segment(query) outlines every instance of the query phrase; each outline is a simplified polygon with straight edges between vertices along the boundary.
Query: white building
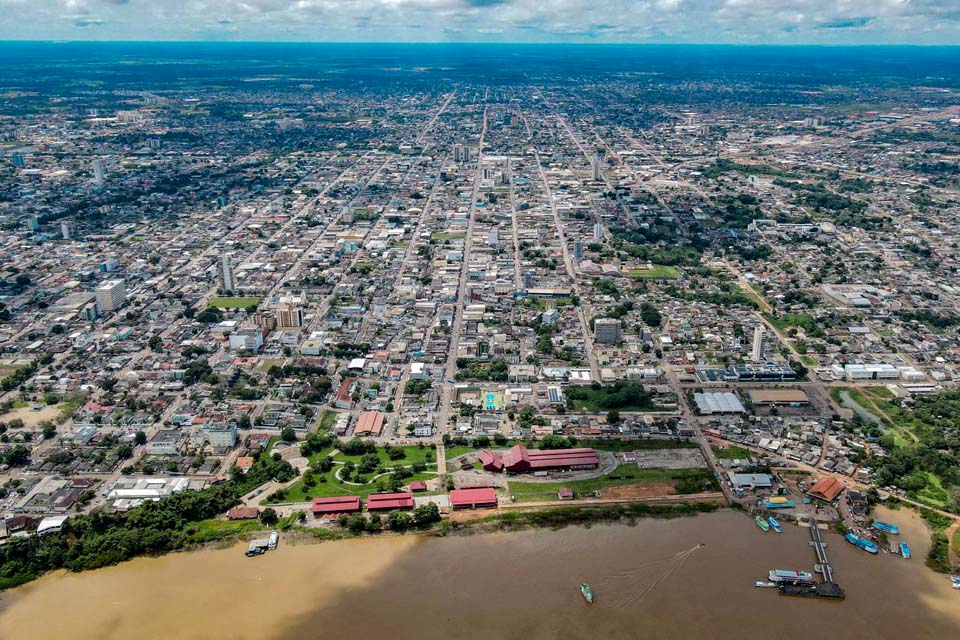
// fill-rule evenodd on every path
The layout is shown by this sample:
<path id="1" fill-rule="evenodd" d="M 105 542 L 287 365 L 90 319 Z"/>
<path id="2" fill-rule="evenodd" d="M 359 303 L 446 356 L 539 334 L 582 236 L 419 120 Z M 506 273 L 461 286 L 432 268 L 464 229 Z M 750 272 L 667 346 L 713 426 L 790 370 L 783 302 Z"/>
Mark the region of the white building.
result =
<path id="1" fill-rule="evenodd" d="M 92 166 L 92 170 L 94 177 L 94 181 L 97 186 L 101 186 L 103 184 L 105 177 L 105 168 L 104 164 L 102 160 L 98 158 L 94 160 Z"/>
<path id="2" fill-rule="evenodd" d="M 612 318 L 600 318 L 595 321 L 594 329 L 596 342 L 600 344 L 619 344 L 622 340 L 621 320 Z"/>
<path id="3" fill-rule="evenodd" d="M 236 286 L 232 265 L 232 261 L 230 256 L 224 253 L 221 257 L 220 271 L 222 286 L 225 291 L 235 291 Z"/>
<path id="4" fill-rule="evenodd" d="M 752 361 L 757 363 L 762 362 L 763 352 L 763 326 L 757 325 L 754 330 L 751 354 Z"/>
<path id="5" fill-rule="evenodd" d="M 102 311 L 114 311 L 122 307 L 127 302 L 126 289 L 124 281 L 119 279 L 115 280 L 110 280 L 105 282 L 95 289 L 96 302 Z"/>

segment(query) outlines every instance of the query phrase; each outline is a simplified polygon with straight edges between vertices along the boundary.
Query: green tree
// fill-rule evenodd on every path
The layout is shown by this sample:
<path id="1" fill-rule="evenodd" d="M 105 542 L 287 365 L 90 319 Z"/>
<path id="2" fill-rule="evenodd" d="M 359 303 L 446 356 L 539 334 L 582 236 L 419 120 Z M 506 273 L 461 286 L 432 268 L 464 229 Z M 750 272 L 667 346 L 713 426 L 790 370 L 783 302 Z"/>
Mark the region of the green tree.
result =
<path id="1" fill-rule="evenodd" d="M 268 526 L 272 526 L 276 524 L 279 520 L 278 514 L 273 508 L 267 507 L 260 514 L 260 519 L 262 523 Z"/>

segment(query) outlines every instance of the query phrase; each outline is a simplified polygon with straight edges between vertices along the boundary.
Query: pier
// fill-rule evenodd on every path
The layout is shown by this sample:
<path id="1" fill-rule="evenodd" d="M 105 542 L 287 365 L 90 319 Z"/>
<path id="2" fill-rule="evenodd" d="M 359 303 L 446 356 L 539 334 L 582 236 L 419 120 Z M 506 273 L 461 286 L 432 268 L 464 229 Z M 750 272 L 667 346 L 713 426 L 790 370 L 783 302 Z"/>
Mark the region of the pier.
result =
<path id="1" fill-rule="evenodd" d="M 815 521 L 811 521 L 810 525 L 811 545 L 814 549 L 817 559 L 815 570 L 823 576 L 823 581 L 815 582 L 806 582 L 778 583 L 778 590 L 780 595 L 804 597 L 811 597 L 840 600 L 845 599 L 845 594 L 841 587 L 834 581 L 834 574 L 827 555 L 826 544 L 823 540 L 819 529 Z"/>

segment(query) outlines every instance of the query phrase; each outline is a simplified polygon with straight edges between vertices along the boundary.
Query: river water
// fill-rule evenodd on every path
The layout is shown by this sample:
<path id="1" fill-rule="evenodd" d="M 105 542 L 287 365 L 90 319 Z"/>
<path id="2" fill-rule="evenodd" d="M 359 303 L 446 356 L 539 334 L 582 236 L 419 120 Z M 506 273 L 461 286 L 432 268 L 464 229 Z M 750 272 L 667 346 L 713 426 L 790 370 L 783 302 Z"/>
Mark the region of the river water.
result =
<path id="1" fill-rule="evenodd" d="M 781 639 L 928 639 L 956 637 L 960 630 L 960 593 L 950 589 L 948 580 L 922 566 L 930 541 L 921 520 L 909 510 L 877 514 L 900 525 L 915 554 L 911 561 L 887 555 L 873 557 L 852 547 L 835 534 L 826 534 L 836 577 L 849 596 L 842 602 L 783 597 L 774 590 L 752 587 L 772 568 L 812 570 L 814 558 L 807 529 L 785 524 L 783 534 L 761 533 L 745 514 L 725 512 L 671 520 L 642 520 L 636 526 L 616 525 L 437 538 L 412 536 L 373 538 L 318 544 L 286 544 L 262 557 L 245 558 L 245 543 L 227 549 L 199 551 L 131 561 L 115 567 L 80 574 L 56 573 L 0 596 L 0 639 L 170 639 L 433 638 L 578 639 L 582 638 L 735 639 L 770 637 Z M 585 581 L 592 585 L 597 601 L 590 607 L 581 598 L 578 585 Z"/>

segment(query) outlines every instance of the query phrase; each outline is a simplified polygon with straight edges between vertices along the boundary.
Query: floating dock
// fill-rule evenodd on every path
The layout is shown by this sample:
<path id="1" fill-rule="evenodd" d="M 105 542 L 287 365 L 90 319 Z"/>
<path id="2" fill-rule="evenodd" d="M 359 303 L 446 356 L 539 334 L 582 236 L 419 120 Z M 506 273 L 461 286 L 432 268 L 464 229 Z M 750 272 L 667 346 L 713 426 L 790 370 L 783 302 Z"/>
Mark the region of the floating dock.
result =
<path id="1" fill-rule="evenodd" d="M 800 582 L 778 583 L 778 591 L 780 595 L 822 598 L 826 599 L 841 600 L 845 598 L 845 594 L 841 587 L 834 581 L 833 571 L 826 552 L 826 544 L 822 539 L 820 531 L 815 521 L 811 521 L 810 526 L 811 541 L 810 545 L 814 548 L 817 558 L 816 571 L 822 575 L 825 580 L 818 582 Z"/>

